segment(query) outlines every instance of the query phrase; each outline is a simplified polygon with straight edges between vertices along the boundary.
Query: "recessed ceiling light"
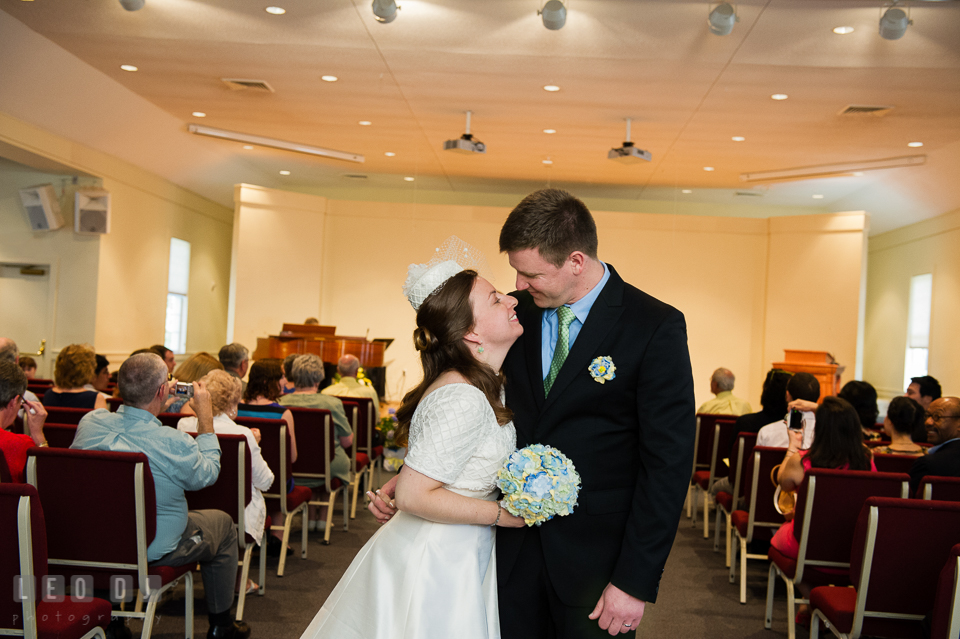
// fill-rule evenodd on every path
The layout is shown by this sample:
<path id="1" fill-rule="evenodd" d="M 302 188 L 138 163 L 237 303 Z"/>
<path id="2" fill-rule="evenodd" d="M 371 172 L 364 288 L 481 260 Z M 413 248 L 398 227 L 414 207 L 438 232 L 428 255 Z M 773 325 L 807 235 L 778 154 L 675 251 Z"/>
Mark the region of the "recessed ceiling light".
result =
<path id="1" fill-rule="evenodd" d="M 369 126 L 373 123 L 370 121 L 362 120 L 364 121 L 359 121 L 358 124 L 362 126 Z"/>
<path id="2" fill-rule="evenodd" d="M 137 67 L 133 65 L 126 64 L 119 66 L 122 70 L 130 72 L 134 72 L 138 71 L 138 67 Z"/>
<path id="3" fill-rule="evenodd" d="M 777 93 L 779 94 L 775 94 L 771 95 L 771 98 L 775 100 L 785 100 L 789 97 L 788 96 L 787 94 L 783 94 Z"/>
<path id="4" fill-rule="evenodd" d="M 286 10 L 280 7 L 274 6 L 269 6 L 265 8 L 266 13 L 267 12 L 274 15 L 281 15 L 286 13 Z"/>
<path id="5" fill-rule="evenodd" d="M 560 87 L 556 85 L 546 85 L 542 88 L 546 91 L 551 92 L 558 92 L 560 89 Z"/>
<path id="6" fill-rule="evenodd" d="M 553 163 L 554 162 L 550 159 L 545 159 L 541 162 L 545 165 L 552 165 Z"/>
<path id="7" fill-rule="evenodd" d="M 548 134 L 555 134 L 557 130 L 553 129 L 543 129 L 543 133 Z"/>
<path id="8" fill-rule="evenodd" d="M 854 28 L 850 26 L 839 26 L 833 29 L 833 31 L 836 34 L 845 35 L 853 32 Z"/>
<path id="9" fill-rule="evenodd" d="M 692 190 L 688 189 L 683 189 L 681 192 L 684 194 L 691 194 L 692 192 Z"/>
<path id="10" fill-rule="evenodd" d="M 412 182 L 416 179 L 413 177 L 408 176 L 403 178 L 405 182 L 406 181 L 408 182 Z"/>
<path id="11" fill-rule="evenodd" d="M 920 142 L 911 142 L 906 146 L 915 148 L 918 147 L 922 147 L 924 143 Z"/>
<path id="12" fill-rule="evenodd" d="M 715 170 L 715 168 L 710 166 L 707 166 L 703 167 L 703 169 L 704 171 L 711 172 Z"/>
<path id="13" fill-rule="evenodd" d="M 856 177 L 861 177 L 865 174 L 862 172 L 855 172 L 851 174 Z"/>
<path id="14" fill-rule="evenodd" d="M 281 170 L 279 171 L 280 175 L 288 176 L 292 173 L 288 170 Z"/>
<path id="15" fill-rule="evenodd" d="M 820 194 L 815 194 L 811 196 L 814 199 L 824 199 L 824 195 Z"/>
<path id="16" fill-rule="evenodd" d="M 206 117 L 206 113 L 198 111 L 196 111 L 191 114 L 195 117 L 201 118 Z"/>
<path id="17" fill-rule="evenodd" d="M 254 147 L 251 145 L 244 145 L 241 147 L 245 150 L 252 150 Z"/>
<path id="18" fill-rule="evenodd" d="M 394 152 L 385 152 L 385 156 L 389 157 L 393 157 L 397 154 Z"/>
<path id="19" fill-rule="evenodd" d="M 745 137 L 741 136 L 733 136 L 731 139 L 732 141 L 739 142 L 745 141 Z"/>
<path id="20" fill-rule="evenodd" d="M 335 82 L 339 79 L 338 78 L 337 76 L 329 75 L 323 75 L 322 77 L 321 75 L 321 80 L 328 82 Z"/>

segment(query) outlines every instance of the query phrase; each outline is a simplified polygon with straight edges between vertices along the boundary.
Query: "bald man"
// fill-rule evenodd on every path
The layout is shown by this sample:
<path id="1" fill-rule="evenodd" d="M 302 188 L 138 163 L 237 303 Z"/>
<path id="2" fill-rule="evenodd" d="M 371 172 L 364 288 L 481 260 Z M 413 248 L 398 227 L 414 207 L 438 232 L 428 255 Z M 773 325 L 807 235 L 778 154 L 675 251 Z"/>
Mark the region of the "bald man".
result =
<path id="1" fill-rule="evenodd" d="M 927 442 L 933 445 L 924 456 L 917 459 L 910 471 L 910 479 L 911 494 L 915 494 L 924 476 L 947 476 L 960 477 L 960 400 L 956 397 L 942 397 L 931 402 L 927 411 L 925 425 L 927 433 Z"/>
<path id="2" fill-rule="evenodd" d="M 730 415 L 739 416 L 753 412 L 749 402 L 735 397 L 732 393 L 735 381 L 735 376 L 729 369 L 719 368 L 711 375 L 710 390 L 716 397 L 704 403 L 698 408 L 697 413 Z"/>
<path id="3" fill-rule="evenodd" d="M 379 398 L 375 389 L 360 383 L 356 378 L 361 364 L 356 356 L 347 354 L 339 359 L 337 368 L 341 378 L 339 382 L 323 389 L 321 394 L 343 397 L 370 397 L 373 401 L 374 419 L 378 420 L 380 415 Z"/>

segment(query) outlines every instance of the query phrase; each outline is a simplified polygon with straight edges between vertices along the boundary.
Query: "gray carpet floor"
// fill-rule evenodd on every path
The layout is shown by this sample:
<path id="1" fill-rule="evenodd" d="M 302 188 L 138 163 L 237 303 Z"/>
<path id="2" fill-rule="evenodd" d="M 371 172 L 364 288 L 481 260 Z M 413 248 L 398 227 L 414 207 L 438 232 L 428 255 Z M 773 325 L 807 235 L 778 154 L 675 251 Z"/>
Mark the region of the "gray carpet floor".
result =
<path id="1" fill-rule="evenodd" d="M 702 526 L 694 529 L 684 516 L 661 583 L 658 603 L 648 606 L 637 633 L 639 638 L 672 637 L 724 639 L 735 638 L 776 639 L 787 635 L 785 590 L 778 584 L 772 629 L 765 630 L 763 624 L 767 562 L 750 561 L 748 571 L 748 600 L 746 605 L 738 604 L 739 586 L 729 583 L 723 553 L 713 553 L 711 540 L 702 539 Z M 295 553 L 288 557 L 284 577 L 276 577 L 277 559 L 268 560 L 267 590 L 265 596 L 248 595 L 244 617 L 252 629 L 254 638 L 295 638 L 299 637 L 360 548 L 378 528 L 375 519 L 358 504 L 357 518 L 350 522 L 349 531 L 344 531 L 339 509 L 333 520 L 341 524 L 331 532 L 331 545 L 322 545 L 322 534 L 311 533 L 306 560 L 299 557 L 299 516 L 295 521 L 290 541 Z M 158 639 L 182 638 L 184 627 L 184 593 L 182 585 L 161 602 L 153 634 Z M 202 639 L 208 630 L 201 578 L 196 574 L 195 636 Z M 142 627 L 138 621 L 129 621 L 135 637 Z M 805 629 L 798 627 L 797 638 L 804 639 L 809 635 Z M 256 555 L 250 577 L 258 580 Z"/>

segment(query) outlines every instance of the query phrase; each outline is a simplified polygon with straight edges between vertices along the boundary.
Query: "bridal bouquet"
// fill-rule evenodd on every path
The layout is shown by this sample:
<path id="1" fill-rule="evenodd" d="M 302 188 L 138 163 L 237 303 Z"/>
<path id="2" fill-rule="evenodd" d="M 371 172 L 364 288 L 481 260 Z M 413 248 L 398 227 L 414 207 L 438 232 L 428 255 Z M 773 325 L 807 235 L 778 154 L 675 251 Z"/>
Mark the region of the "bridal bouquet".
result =
<path id="1" fill-rule="evenodd" d="M 540 525 L 556 516 L 564 516 L 573 513 L 580 487 L 580 477 L 571 460 L 559 451 L 549 446 L 535 444 L 513 452 L 498 472 L 497 484 L 504 495 L 502 503 L 508 512 L 524 519 L 528 526 Z"/>

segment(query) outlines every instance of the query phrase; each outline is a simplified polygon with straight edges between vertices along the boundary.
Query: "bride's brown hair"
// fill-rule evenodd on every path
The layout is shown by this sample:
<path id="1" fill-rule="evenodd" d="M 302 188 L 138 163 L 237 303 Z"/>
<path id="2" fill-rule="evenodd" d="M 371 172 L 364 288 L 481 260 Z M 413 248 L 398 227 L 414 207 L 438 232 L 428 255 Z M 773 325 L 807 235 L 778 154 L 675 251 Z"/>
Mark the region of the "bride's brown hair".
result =
<path id="1" fill-rule="evenodd" d="M 413 334 L 414 344 L 419 352 L 423 371 L 423 381 L 405 395 L 396 415 L 398 422 L 395 439 L 405 443 L 413 415 L 426 390 L 446 371 L 456 371 L 472 385 L 481 390 L 493 409 L 499 424 L 504 425 L 512 419 L 512 411 L 501 403 L 500 394 L 506 378 L 478 359 L 470 352 L 463 338 L 474 326 L 473 312 L 469 297 L 478 273 L 472 270 L 465 270 L 447 279 L 440 289 L 426 298 L 417 313 L 417 326 Z"/>

